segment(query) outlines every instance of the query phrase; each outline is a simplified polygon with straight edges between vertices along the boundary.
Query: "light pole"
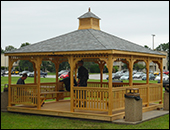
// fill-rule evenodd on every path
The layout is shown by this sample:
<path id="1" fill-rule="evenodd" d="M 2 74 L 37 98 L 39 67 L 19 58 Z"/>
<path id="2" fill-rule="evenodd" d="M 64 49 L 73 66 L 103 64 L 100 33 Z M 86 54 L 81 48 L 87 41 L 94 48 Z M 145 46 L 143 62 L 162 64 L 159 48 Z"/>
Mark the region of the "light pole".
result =
<path id="1" fill-rule="evenodd" d="M 154 49 L 154 36 L 156 35 L 152 34 L 153 39 L 152 42 L 153 40 L 152 46 L 153 51 Z M 154 68 L 155 64 L 154 66 L 154 61 L 153 64 L 153 73 L 155 69 Z"/>
<path id="2" fill-rule="evenodd" d="M 152 34 L 153 38 L 153 51 L 154 49 L 154 36 L 156 35 Z"/>

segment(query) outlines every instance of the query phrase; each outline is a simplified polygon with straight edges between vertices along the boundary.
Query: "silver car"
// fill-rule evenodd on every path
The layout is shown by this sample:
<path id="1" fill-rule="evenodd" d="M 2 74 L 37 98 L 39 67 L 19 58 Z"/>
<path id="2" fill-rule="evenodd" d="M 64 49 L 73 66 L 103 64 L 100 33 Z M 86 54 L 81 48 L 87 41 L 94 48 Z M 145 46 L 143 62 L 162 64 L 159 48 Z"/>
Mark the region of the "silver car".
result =
<path id="1" fill-rule="evenodd" d="M 146 73 L 141 72 L 137 72 L 137 73 L 133 75 L 133 79 L 136 78 L 138 79 L 143 77 L 145 74 Z"/>
<path id="2" fill-rule="evenodd" d="M 124 75 L 120 77 L 120 80 L 129 80 L 129 73 L 128 73 L 124 74 Z"/>
<path id="3" fill-rule="evenodd" d="M 19 73 L 20 76 L 25 73 L 29 73 L 29 71 L 23 71 Z"/>
<path id="4" fill-rule="evenodd" d="M 163 80 L 169 80 L 169 76 L 163 73 Z M 160 80 L 160 74 L 157 76 L 156 76 L 155 80 Z"/>

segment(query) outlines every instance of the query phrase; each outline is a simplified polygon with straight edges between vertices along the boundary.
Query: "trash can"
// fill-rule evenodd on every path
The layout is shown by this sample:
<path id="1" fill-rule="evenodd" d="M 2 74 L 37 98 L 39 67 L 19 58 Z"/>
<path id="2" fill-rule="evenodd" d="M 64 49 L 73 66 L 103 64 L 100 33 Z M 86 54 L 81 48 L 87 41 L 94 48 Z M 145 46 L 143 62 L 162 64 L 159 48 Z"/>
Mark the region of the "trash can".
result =
<path id="1" fill-rule="evenodd" d="M 8 101 L 8 84 L 5 84 L 4 86 L 4 90 L 5 91 L 1 92 L 1 111 L 7 111 Z"/>
<path id="2" fill-rule="evenodd" d="M 128 88 L 127 90 L 126 88 L 125 101 L 125 121 L 135 122 L 137 121 L 141 121 L 142 119 L 142 99 L 140 98 L 139 89 L 137 88 Z"/>
<path id="3" fill-rule="evenodd" d="M 164 100 L 163 109 L 165 110 L 169 110 L 169 85 L 168 83 L 165 87 Z"/>

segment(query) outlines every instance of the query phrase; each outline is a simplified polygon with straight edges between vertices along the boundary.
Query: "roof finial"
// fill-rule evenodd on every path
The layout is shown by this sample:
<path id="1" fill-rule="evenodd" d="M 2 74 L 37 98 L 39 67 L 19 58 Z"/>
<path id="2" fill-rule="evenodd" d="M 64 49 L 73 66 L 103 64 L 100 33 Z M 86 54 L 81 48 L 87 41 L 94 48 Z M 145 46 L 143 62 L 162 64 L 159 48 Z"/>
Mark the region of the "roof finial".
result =
<path id="1" fill-rule="evenodd" d="M 89 13 L 90 11 L 90 6 L 89 8 Z"/>

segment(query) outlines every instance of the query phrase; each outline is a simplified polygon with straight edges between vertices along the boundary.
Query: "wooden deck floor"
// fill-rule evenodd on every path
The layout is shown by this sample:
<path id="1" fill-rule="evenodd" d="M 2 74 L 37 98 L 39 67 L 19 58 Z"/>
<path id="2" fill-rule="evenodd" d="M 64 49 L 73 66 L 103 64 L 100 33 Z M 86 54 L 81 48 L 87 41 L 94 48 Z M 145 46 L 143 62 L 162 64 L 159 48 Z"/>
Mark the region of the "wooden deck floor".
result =
<path id="1" fill-rule="evenodd" d="M 29 113 L 45 115 L 60 116 L 76 118 L 92 119 L 97 120 L 112 121 L 116 119 L 120 119 L 124 117 L 125 114 L 124 109 L 116 111 L 113 111 L 112 115 L 108 115 L 108 112 L 97 111 L 85 110 L 75 110 L 74 112 L 70 112 L 70 100 L 60 100 L 62 101 L 54 102 L 56 101 L 50 102 L 46 102 L 40 110 L 37 109 L 37 107 L 22 105 L 20 105 L 8 107 L 8 111 L 18 112 Z M 157 105 L 152 104 L 148 107 L 144 107 L 143 105 L 143 112 L 149 111 L 163 106 L 160 104 L 155 104 Z"/>

